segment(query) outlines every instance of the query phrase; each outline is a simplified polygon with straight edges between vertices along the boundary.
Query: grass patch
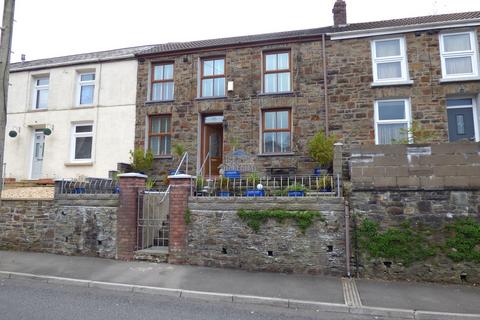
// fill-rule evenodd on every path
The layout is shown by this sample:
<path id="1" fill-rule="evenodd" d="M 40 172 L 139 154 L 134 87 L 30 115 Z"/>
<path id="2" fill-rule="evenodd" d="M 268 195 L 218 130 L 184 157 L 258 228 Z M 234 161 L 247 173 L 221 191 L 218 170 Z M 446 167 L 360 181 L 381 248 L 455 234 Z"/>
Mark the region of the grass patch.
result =
<path id="1" fill-rule="evenodd" d="M 186 225 L 189 225 L 191 222 L 191 213 L 190 209 L 186 208 L 188 209 L 185 209 L 184 216 L 184 221 Z"/>
<path id="2" fill-rule="evenodd" d="M 379 229 L 379 224 L 366 218 L 357 229 L 359 244 L 362 250 L 368 252 L 369 255 L 376 258 L 383 258 L 390 259 L 396 262 L 400 262 L 407 266 L 416 261 L 421 261 L 430 256 L 434 256 L 436 252 L 435 248 L 430 245 L 426 239 L 426 232 L 418 230 L 412 228 L 409 222 L 402 223 L 399 228 L 391 227 L 382 232 Z"/>
<path id="3" fill-rule="evenodd" d="M 447 231 L 449 234 L 445 248 L 447 252 L 447 256 L 455 262 L 470 261 L 480 263 L 480 223 L 472 218 L 467 218 L 465 219 L 460 219 L 446 226 Z"/>
<path id="4" fill-rule="evenodd" d="M 242 210 L 244 209 L 238 211 L 238 215 L 242 220 L 246 221 L 247 225 L 253 230 L 258 233 L 261 225 L 269 219 L 274 219 L 279 222 L 283 222 L 287 219 L 293 219 L 297 224 L 302 232 L 305 233 L 306 229 L 311 226 L 315 218 L 320 218 L 323 222 L 324 220 L 320 212 L 314 211 L 290 211 L 277 209 L 265 210 Z"/>

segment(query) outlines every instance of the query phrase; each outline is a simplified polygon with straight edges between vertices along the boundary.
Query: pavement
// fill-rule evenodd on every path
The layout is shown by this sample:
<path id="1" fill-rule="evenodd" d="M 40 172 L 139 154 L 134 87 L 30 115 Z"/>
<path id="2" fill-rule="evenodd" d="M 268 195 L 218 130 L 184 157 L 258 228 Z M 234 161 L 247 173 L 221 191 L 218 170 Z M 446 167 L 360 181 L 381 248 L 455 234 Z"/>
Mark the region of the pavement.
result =
<path id="1" fill-rule="evenodd" d="M 293 275 L 274 273 L 250 272 L 239 270 L 140 262 L 127 262 L 89 257 L 78 257 L 26 252 L 0 251 L 0 278 L 32 278 L 59 284 L 68 284 L 125 291 L 148 293 L 213 301 L 232 302 L 268 305 L 299 309 L 306 309 L 355 314 L 365 314 L 377 316 L 393 316 L 400 319 L 480 319 L 480 288 L 466 286 L 403 282 L 391 282 L 360 279 L 345 279 L 325 276 Z"/>

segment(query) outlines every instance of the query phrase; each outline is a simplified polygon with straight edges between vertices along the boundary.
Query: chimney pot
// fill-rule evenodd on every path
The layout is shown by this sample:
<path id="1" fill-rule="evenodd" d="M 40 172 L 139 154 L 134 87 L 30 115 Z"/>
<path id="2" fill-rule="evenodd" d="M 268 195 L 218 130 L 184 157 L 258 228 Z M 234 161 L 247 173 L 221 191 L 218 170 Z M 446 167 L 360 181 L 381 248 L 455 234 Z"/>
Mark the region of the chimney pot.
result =
<path id="1" fill-rule="evenodd" d="M 335 3 L 332 11 L 334 19 L 334 26 L 338 27 L 339 26 L 345 26 L 347 23 L 347 17 L 346 4 L 344 0 L 337 0 Z"/>
<path id="2" fill-rule="evenodd" d="M 26 55 L 25 54 L 21 54 L 21 61 L 24 62 L 25 62 L 26 58 Z"/>

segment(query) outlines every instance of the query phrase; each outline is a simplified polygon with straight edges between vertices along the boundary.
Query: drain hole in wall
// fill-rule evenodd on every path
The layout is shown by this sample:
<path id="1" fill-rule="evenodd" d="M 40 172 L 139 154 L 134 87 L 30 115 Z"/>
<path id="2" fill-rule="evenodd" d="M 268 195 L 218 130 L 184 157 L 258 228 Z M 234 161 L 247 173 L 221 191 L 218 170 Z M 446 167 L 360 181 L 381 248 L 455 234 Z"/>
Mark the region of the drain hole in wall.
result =
<path id="1" fill-rule="evenodd" d="M 222 254 L 227 254 L 227 249 L 226 248 L 222 248 Z"/>
<path id="2" fill-rule="evenodd" d="M 65 242 L 68 242 L 69 240 L 69 238 L 67 237 L 65 237 Z"/>
<path id="3" fill-rule="evenodd" d="M 269 250 L 270 251 L 267 251 L 268 256 L 273 256 L 273 251 Z"/>
<path id="4" fill-rule="evenodd" d="M 461 273 L 460 276 L 460 280 L 463 282 L 467 281 L 467 274 L 465 273 Z"/>
<path id="5" fill-rule="evenodd" d="M 333 252 L 333 246 L 332 245 L 328 245 L 327 248 L 327 252 Z"/>
<path id="6" fill-rule="evenodd" d="M 98 240 L 97 243 L 98 245 L 102 245 L 102 241 L 100 240 Z"/>
<path id="7" fill-rule="evenodd" d="M 389 268 L 391 267 L 392 263 L 391 261 L 385 261 L 383 262 L 386 267 Z"/>

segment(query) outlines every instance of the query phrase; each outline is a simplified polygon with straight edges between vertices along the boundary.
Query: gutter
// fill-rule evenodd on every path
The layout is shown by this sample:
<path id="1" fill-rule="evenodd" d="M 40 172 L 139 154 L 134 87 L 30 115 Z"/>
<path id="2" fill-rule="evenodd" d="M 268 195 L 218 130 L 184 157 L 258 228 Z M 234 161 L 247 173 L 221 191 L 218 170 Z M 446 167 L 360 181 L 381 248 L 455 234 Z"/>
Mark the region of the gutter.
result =
<path id="1" fill-rule="evenodd" d="M 465 21 L 466 20 L 461 20 L 445 22 L 437 22 L 422 24 L 418 24 L 407 26 L 396 26 L 392 27 L 378 28 L 367 30 L 359 30 L 327 33 L 327 35 L 331 37 L 331 40 L 337 40 L 357 38 L 400 33 L 411 32 L 426 30 L 430 30 L 450 28 L 468 27 L 480 25 L 480 18 L 476 18 Z"/>

